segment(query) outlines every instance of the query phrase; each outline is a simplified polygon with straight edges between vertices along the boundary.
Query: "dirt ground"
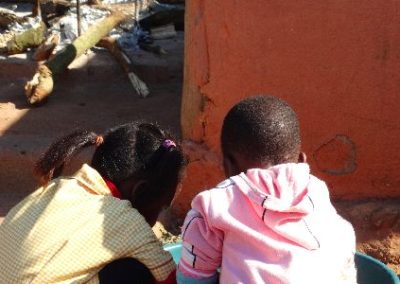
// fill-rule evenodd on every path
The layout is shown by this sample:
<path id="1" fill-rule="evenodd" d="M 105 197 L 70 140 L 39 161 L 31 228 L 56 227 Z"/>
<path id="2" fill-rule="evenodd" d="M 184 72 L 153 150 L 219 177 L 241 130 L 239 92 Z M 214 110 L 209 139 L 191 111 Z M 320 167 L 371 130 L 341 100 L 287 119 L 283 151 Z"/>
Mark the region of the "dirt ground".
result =
<path id="1" fill-rule="evenodd" d="M 346 201 L 337 202 L 334 204 L 340 214 L 346 219 L 352 223 L 356 232 L 357 244 L 357 250 L 376 258 L 385 263 L 400 276 L 400 212 L 400 199 L 387 199 L 385 200 Z"/>
<path id="2" fill-rule="evenodd" d="M 142 51 L 131 55 L 139 77 L 148 84 L 151 94 L 145 100 L 136 94 L 125 73 L 108 52 L 100 49 L 95 49 L 77 60 L 70 66 L 70 70 L 57 80 L 55 89 L 46 105 L 39 107 L 31 107 L 27 105 L 23 91 L 24 83 L 32 78 L 36 64 L 29 59 L 30 54 L 0 59 L 0 219 L 20 200 L 35 189 L 36 184 L 32 176 L 32 170 L 34 163 L 44 150 L 58 137 L 78 128 L 92 130 L 102 133 L 109 127 L 122 123 L 139 119 L 154 121 L 169 129 L 178 136 L 180 135 L 180 110 L 183 58 L 183 32 L 178 32 L 178 36 L 173 39 L 157 41 L 169 54 L 161 57 Z M 72 171 L 90 157 L 90 151 L 80 155 L 67 171 Z"/>

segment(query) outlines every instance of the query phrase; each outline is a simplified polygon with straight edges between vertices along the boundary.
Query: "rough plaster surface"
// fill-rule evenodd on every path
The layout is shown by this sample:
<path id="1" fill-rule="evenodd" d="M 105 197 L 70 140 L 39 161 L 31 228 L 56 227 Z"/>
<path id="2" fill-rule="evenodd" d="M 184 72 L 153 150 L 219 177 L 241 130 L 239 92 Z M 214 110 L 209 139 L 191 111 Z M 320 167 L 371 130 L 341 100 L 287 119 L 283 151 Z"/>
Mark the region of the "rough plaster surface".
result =
<path id="1" fill-rule="evenodd" d="M 188 176 L 184 183 L 182 192 L 176 201 L 174 211 L 183 216 L 190 205 L 190 198 L 203 189 L 212 187 L 223 178 L 220 162 L 219 135 L 223 119 L 228 110 L 241 99 L 256 94 L 269 94 L 278 96 L 289 102 L 298 114 L 301 123 L 303 147 L 314 174 L 327 182 L 334 200 L 358 200 L 372 198 L 400 198 L 400 179 L 398 173 L 400 162 L 399 140 L 400 134 L 398 109 L 400 105 L 400 48 L 400 2 L 392 0 L 383 2 L 378 0 L 356 1 L 269 1 L 193 0 L 186 3 L 184 94 L 182 100 L 181 120 L 183 137 L 193 145 L 190 155 L 196 157 L 188 169 Z M 374 247 L 384 255 L 393 255 L 394 249 L 386 249 L 389 243 L 398 249 L 398 225 L 387 228 L 384 235 L 376 234 L 374 240 L 361 239 L 362 248 Z M 352 220 L 358 233 L 369 213 L 360 210 Z M 382 228 L 371 227 L 371 231 Z M 213 159 L 203 158 L 213 155 Z"/>
<path id="2" fill-rule="evenodd" d="M 400 154 L 398 142 L 400 135 L 398 110 L 400 99 L 397 95 L 400 91 L 400 49 L 396 48 L 400 43 L 400 1 L 362 1 L 310 1 L 290 2 L 257 0 L 245 2 L 227 1 L 194 0 L 187 3 L 184 84 L 184 94 L 182 104 L 182 131 L 185 139 L 198 143 L 219 156 L 219 135 L 222 121 L 227 111 L 242 98 L 257 94 L 270 94 L 278 96 L 289 102 L 298 114 L 302 129 L 303 150 L 307 153 L 314 174 L 325 180 L 330 187 L 333 199 L 350 199 L 400 197 L 398 169 L 400 165 Z M 185 183 L 184 191 L 196 192 L 200 189 L 196 182 L 190 180 Z M 197 174 L 207 176 L 212 169 L 205 168 Z"/>

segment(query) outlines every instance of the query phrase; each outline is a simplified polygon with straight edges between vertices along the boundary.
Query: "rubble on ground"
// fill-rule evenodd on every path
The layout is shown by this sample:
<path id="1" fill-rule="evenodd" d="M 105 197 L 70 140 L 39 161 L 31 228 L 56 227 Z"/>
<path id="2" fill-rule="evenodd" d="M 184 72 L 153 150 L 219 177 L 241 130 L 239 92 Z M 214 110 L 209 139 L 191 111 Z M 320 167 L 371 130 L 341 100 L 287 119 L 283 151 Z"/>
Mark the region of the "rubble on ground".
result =
<path id="1" fill-rule="evenodd" d="M 29 103 L 38 105 L 44 103 L 52 92 L 55 83 L 53 78 L 63 73 L 71 62 L 89 49 L 94 48 L 100 41 L 108 40 L 106 47 L 121 64 L 137 93 L 142 97 L 146 97 L 150 92 L 145 83 L 132 70 L 132 59 L 137 51 L 142 50 L 153 53 L 157 56 L 162 56 L 169 53 L 157 44 L 157 40 L 176 37 L 176 25 L 183 29 L 184 5 L 180 4 L 169 4 L 161 3 L 155 0 L 89 0 L 85 1 L 67 0 L 27 0 L 22 3 L 18 1 L 10 1 L 0 2 L 0 59 L 6 59 L 9 55 L 28 52 L 32 60 L 38 61 L 38 68 L 32 79 L 25 84 L 25 93 Z"/>

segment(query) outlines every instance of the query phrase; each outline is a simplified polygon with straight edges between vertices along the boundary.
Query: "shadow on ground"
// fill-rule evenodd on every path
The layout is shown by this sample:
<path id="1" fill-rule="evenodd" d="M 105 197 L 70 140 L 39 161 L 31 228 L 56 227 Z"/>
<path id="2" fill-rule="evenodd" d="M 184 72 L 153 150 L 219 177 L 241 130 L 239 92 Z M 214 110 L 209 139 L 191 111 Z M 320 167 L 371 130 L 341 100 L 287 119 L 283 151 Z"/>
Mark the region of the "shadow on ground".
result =
<path id="1" fill-rule="evenodd" d="M 4 60 L 0 64 L 0 217 L 5 215 L 12 206 L 35 189 L 36 185 L 32 175 L 33 164 L 44 150 L 58 137 L 78 128 L 88 129 L 101 133 L 111 126 L 138 119 L 144 119 L 158 122 L 162 126 L 168 128 L 179 136 L 181 88 L 182 82 L 183 50 L 183 33 L 179 32 L 177 38 L 160 42 L 169 53 L 163 59 L 143 52 L 137 55 L 138 62 L 147 62 L 141 67 L 143 81 L 147 82 L 151 92 L 150 96 L 145 99 L 140 98 L 135 92 L 126 74 L 107 51 L 98 49 L 76 60 L 65 74 L 57 80 L 55 88 L 46 105 L 39 107 L 31 107 L 26 103 L 23 88 L 26 81 L 31 79 L 35 69 L 35 63 L 20 57 Z M 78 156 L 80 161 L 87 160 L 89 153 Z M 162 68 L 157 68 L 161 59 L 164 63 Z M 78 166 L 79 162 L 74 162 L 71 171 Z M 168 72 L 160 77 L 160 72 Z M 155 78 L 163 78 L 163 80 L 152 80 Z"/>

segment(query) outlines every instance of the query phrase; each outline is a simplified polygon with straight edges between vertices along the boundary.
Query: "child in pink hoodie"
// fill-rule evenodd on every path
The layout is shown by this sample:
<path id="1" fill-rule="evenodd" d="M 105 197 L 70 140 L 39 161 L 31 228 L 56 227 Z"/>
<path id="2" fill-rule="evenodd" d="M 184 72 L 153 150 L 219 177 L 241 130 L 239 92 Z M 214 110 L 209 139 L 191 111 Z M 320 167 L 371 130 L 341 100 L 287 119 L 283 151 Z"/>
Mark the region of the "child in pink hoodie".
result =
<path id="1" fill-rule="evenodd" d="M 324 283 L 356 283 L 356 271 L 354 263 L 355 243 L 355 235 L 352 226 L 338 215 L 330 201 L 328 189 L 323 181 L 310 174 L 305 154 L 300 151 L 300 134 L 299 125 L 296 115 L 287 103 L 277 98 L 269 96 L 255 96 L 241 101 L 230 110 L 223 123 L 221 140 L 225 173 L 228 178 L 212 189 L 199 193 L 192 202 L 192 208 L 188 213 L 182 228 L 183 240 L 182 256 L 177 273 L 178 283 L 273 283 L 319 284 Z"/>

